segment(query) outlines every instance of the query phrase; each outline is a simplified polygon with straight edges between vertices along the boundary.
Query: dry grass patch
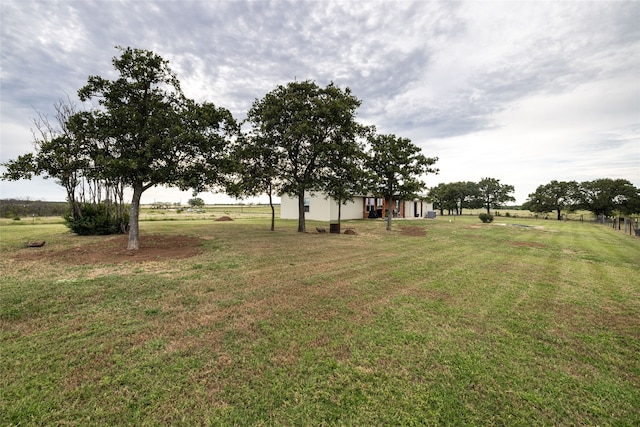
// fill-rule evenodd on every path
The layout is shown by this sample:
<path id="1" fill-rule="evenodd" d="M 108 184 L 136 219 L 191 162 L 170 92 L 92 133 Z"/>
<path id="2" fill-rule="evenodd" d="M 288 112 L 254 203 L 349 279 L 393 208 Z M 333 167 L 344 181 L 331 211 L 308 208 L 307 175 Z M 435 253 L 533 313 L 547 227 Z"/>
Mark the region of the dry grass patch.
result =
<path id="1" fill-rule="evenodd" d="M 424 227 L 416 226 L 408 226 L 404 225 L 400 227 L 400 231 L 402 235 L 416 237 L 426 237 L 426 230 Z"/>

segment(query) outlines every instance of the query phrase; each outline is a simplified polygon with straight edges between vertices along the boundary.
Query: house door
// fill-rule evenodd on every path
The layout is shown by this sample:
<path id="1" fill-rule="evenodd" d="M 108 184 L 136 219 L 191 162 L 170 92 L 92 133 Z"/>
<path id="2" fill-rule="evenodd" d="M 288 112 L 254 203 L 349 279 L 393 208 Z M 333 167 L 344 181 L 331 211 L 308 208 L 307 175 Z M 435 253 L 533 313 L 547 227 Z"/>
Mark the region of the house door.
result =
<path id="1" fill-rule="evenodd" d="M 420 203 L 416 201 L 414 201 L 414 217 L 416 217 L 417 218 L 422 216 L 422 203 Z"/>

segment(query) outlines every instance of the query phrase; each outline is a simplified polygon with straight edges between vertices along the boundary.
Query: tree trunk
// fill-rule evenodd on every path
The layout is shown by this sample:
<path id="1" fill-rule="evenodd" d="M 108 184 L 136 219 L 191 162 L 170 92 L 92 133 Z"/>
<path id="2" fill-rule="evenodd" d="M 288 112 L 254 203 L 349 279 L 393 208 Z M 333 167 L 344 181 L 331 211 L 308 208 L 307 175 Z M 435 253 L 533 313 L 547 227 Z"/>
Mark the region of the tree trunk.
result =
<path id="1" fill-rule="evenodd" d="M 143 192 L 143 188 L 142 184 L 135 184 L 133 190 L 133 195 L 130 210 L 129 227 L 128 250 L 139 250 L 139 208 L 140 204 L 141 196 Z"/>
<path id="2" fill-rule="evenodd" d="M 298 232 L 305 232 L 306 229 L 305 224 L 304 198 L 304 190 L 299 190 L 298 195 L 298 206 L 299 210 L 298 227 Z"/>
<path id="3" fill-rule="evenodd" d="M 271 227 L 270 231 L 274 231 L 275 229 L 275 211 L 272 199 L 272 195 L 271 190 L 270 188 L 269 195 L 269 203 L 271 210 Z"/>
<path id="4" fill-rule="evenodd" d="M 391 206 L 392 202 L 392 196 L 389 197 L 389 202 L 387 206 L 387 210 L 388 214 L 387 215 L 387 219 L 386 230 L 391 230 L 392 218 L 392 210 Z"/>
<path id="5" fill-rule="evenodd" d="M 557 220 L 560 221 L 561 219 L 561 210 L 559 207 L 557 210 Z"/>
<path id="6" fill-rule="evenodd" d="M 487 214 L 490 215 L 490 202 L 487 202 L 486 206 L 487 210 Z"/>

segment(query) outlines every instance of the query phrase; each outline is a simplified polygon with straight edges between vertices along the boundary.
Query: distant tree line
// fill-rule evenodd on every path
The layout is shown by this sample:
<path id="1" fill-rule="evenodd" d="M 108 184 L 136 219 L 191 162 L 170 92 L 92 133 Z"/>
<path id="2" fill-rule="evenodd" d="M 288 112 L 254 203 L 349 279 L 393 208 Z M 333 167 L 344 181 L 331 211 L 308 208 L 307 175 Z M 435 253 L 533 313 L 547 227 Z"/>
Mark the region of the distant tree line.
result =
<path id="1" fill-rule="evenodd" d="M 604 178 L 580 183 L 573 181 L 558 181 L 554 180 L 547 184 L 539 186 L 534 193 L 529 194 L 527 201 L 519 208 L 540 214 L 546 214 L 555 213 L 558 220 L 562 219 L 562 212 L 570 213 L 580 210 L 590 211 L 595 216 L 624 216 L 640 214 L 640 190 L 634 186 L 628 180 Z M 468 181 L 462 182 L 444 183 L 430 189 L 429 198 L 442 216 L 446 210 L 448 214 L 462 215 L 464 209 L 486 209 L 486 213 L 490 215 L 490 209 L 498 209 L 508 202 L 516 200 L 510 195 L 514 190 L 513 186 L 502 184 L 497 179 L 489 178 L 484 178 L 478 183 Z"/>
<path id="2" fill-rule="evenodd" d="M 640 190 L 627 180 L 603 178 L 579 183 L 575 181 L 558 181 L 554 180 L 547 184 L 539 186 L 534 193 L 529 194 L 527 201 L 523 204 L 522 208 L 538 213 L 546 214 L 555 212 L 559 221 L 562 217 L 562 212 L 574 212 L 578 210 L 586 210 L 591 212 L 596 216 L 626 216 L 640 213 Z"/>
<path id="3" fill-rule="evenodd" d="M 64 202 L 50 202 L 34 200 L 2 199 L 4 200 L 0 200 L 0 217 L 7 218 L 17 218 L 35 216 L 41 217 L 50 216 L 63 216 L 68 210 L 68 204 Z"/>
<path id="4" fill-rule="evenodd" d="M 141 196 L 147 189 L 159 185 L 176 186 L 183 190 L 191 189 L 195 195 L 203 191 L 220 190 L 238 198 L 268 193 L 272 212 L 272 231 L 274 227 L 273 194 L 286 194 L 299 199 L 298 231 L 305 231 L 304 198 L 305 191 L 323 191 L 343 204 L 352 199 L 354 194 L 366 193 L 385 198 L 415 196 L 427 187 L 422 177 L 429 173 L 437 173 L 435 157 L 429 159 L 407 138 L 377 134 L 375 127 L 361 125 L 356 120 L 356 112 L 361 103 L 348 88 L 342 89 L 332 83 L 322 88 L 312 81 L 294 82 L 278 87 L 253 103 L 244 122 L 238 123 L 228 110 L 208 102 L 198 103 L 184 96 L 179 81 L 166 60 L 150 51 L 118 47 L 120 54 L 111 61 L 119 76 L 113 80 L 91 75 L 86 85 L 77 92 L 82 102 L 97 101 L 92 111 L 78 111 L 70 101 L 57 103 L 56 125 L 52 125 L 42 114 L 36 122 L 35 151 L 21 156 L 4 164 L 7 170 L 1 177 L 7 180 L 29 179 L 36 175 L 53 178 L 66 189 L 69 206 L 68 223 L 75 232 L 100 234 L 125 230 L 129 232 L 128 250 L 139 249 L 139 213 Z M 127 213 L 123 197 L 125 187 L 133 192 Z M 391 212 L 386 227 L 391 229 Z"/>
<path id="5" fill-rule="evenodd" d="M 487 215 L 490 215 L 491 209 L 496 209 L 502 207 L 505 203 L 516 200 L 512 195 L 515 190 L 512 185 L 502 184 L 499 179 L 491 178 L 483 178 L 478 183 L 469 181 L 439 184 L 429 190 L 429 199 L 433 204 L 435 209 L 439 210 L 442 216 L 445 210 L 450 214 L 462 215 L 464 209 L 477 209 L 482 208 L 486 209 Z"/>

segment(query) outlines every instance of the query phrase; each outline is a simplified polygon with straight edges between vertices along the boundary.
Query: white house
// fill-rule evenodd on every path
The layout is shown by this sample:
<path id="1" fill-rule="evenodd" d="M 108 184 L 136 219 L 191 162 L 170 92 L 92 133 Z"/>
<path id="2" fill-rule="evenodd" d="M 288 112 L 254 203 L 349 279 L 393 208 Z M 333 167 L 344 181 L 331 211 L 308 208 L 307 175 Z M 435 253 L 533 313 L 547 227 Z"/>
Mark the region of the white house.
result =
<path id="1" fill-rule="evenodd" d="M 385 214 L 387 201 L 382 199 L 364 196 L 354 196 L 354 199 L 341 206 L 341 220 L 358 219 L 364 219 L 374 217 L 381 217 Z M 304 202 L 306 219 L 329 222 L 338 221 L 338 202 L 321 192 L 306 192 Z M 420 198 L 409 200 L 402 200 L 394 197 L 392 209 L 395 218 L 427 218 L 427 212 L 433 211 L 433 204 Z M 282 194 L 281 199 L 281 219 L 298 219 L 298 198 Z"/>

